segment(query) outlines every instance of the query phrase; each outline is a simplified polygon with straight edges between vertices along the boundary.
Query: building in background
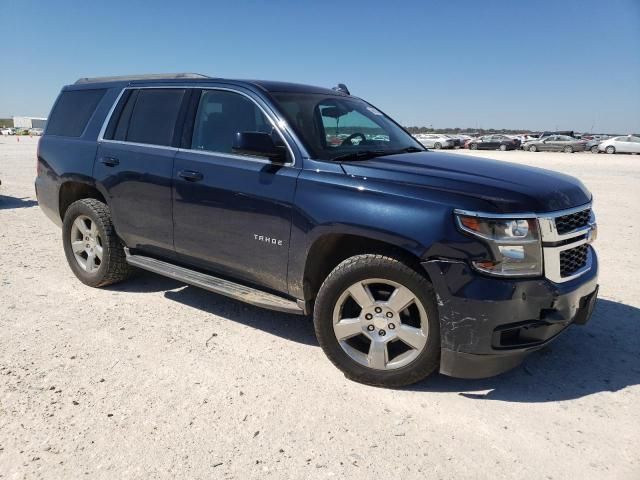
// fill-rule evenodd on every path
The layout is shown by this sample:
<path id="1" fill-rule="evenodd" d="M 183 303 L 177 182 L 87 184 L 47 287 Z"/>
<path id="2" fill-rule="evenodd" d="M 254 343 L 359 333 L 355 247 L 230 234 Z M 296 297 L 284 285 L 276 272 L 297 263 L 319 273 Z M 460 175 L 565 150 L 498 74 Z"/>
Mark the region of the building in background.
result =
<path id="1" fill-rule="evenodd" d="M 44 129 L 48 118 L 36 117 L 14 116 L 13 119 L 13 128 L 21 128 L 25 129 L 38 128 Z"/>

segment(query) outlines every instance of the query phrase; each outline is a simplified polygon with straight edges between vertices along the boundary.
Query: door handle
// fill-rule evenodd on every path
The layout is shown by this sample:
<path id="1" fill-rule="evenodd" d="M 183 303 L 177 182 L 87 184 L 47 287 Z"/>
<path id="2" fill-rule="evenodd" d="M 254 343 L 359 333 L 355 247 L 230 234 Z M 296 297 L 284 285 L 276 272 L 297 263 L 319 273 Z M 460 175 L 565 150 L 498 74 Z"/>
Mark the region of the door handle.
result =
<path id="1" fill-rule="evenodd" d="M 118 159 L 113 157 L 102 157 L 100 161 L 106 166 L 111 167 L 117 166 L 120 163 Z"/>
<path id="2" fill-rule="evenodd" d="M 178 176 L 186 181 L 195 182 L 201 181 L 203 178 L 203 174 L 199 172 L 195 171 L 187 170 L 183 170 L 179 172 L 178 171 Z"/>

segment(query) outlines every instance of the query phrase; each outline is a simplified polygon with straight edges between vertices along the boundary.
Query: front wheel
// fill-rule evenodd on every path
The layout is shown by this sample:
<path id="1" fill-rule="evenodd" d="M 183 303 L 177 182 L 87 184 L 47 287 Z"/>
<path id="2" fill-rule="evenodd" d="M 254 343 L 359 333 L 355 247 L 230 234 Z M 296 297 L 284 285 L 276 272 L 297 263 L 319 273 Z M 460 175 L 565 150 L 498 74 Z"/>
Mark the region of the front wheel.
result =
<path id="1" fill-rule="evenodd" d="M 469 148 L 472 150 L 476 150 L 478 149 L 478 145 L 475 143 L 471 143 L 473 144 L 470 144 Z"/>
<path id="2" fill-rule="evenodd" d="M 529 148 L 529 151 L 532 152 L 536 152 L 538 150 L 536 146 L 535 145 L 531 145 Z"/>
<path id="3" fill-rule="evenodd" d="M 502 145 L 501 144 L 499 148 L 501 151 L 505 151 L 507 150 L 507 146 L 503 144 Z"/>
<path id="4" fill-rule="evenodd" d="M 326 355 L 348 378 L 366 384 L 389 387 L 399 387 L 417 382 L 434 372 L 438 366 L 440 354 L 440 342 L 439 321 L 433 289 L 426 277 L 395 258 L 379 255 L 367 254 L 352 257 L 342 262 L 331 272 L 322 285 L 317 297 L 314 312 L 314 325 L 317 338 Z"/>
<path id="5" fill-rule="evenodd" d="M 569 146 L 567 146 L 564 148 L 564 152 L 567 153 L 573 153 L 573 147 Z"/>
<path id="6" fill-rule="evenodd" d="M 71 204 L 65 213 L 62 230 L 63 236 L 63 246 L 68 263 L 76 277 L 85 284 L 94 287 L 100 287 L 119 282 L 126 279 L 130 274 L 132 269 L 126 262 L 123 244 L 117 236 L 111 220 L 110 209 L 106 204 L 94 199 L 82 199 Z"/>
<path id="7" fill-rule="evenodd" d="M 615 147 L 611 146 L 607 146 L 605 150 L 607 154 L 615 154 L 616 152 L 616 151 Z"/>
<path id="8" fill-rule="evenodd" d="M 595 146 L 592 146 L 590 150 L 592 152 L 590 153 L 598 154 L 599 152 L 599 147 L 597 145 L 593 145 Z"/>
<path id="9" fill-rule="evenodd" d="M 441 149 L 442 147 L 441 143 L 437 142 L 435 143 L 434 144 L 434 149 Z"/>

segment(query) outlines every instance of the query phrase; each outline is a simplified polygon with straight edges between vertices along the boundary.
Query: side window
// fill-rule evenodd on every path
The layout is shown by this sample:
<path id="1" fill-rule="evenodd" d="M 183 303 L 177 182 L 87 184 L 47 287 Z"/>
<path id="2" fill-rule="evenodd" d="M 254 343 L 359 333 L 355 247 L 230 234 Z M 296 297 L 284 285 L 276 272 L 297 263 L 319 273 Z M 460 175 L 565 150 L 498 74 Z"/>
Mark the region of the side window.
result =
<path id="1" fill-rule="evenodd" d="M 270 122 L 255 103 L 241 94 L 219 90 L 205 90 L 201 95 L 195 121 L 191 145 L 192 149 L 224 153 L 233 153 L 232 148 L 237 132 L 260 132 L 274 134 L 274 129 Z M 277 143 L 281 140 L 273 138 Z"/>
<path id="2" fill-rule="evenodd" d="M 126 141 L 140 143 L 168 146 L 172 144 L 175 125 L 185 92 L 185 89 L 140 89 L 136 98 L 126 134 Z"/>
<path id="3" fill-rule="evenodd" d="M 46 131 L 47 135 L 52 135 L 72 137 L 77 137 L 81 136 L 88 122 L 107 89 L 90 89 L 88 90 L 72 90 L 62 92 L 55 105 L 48 122 Z"/>

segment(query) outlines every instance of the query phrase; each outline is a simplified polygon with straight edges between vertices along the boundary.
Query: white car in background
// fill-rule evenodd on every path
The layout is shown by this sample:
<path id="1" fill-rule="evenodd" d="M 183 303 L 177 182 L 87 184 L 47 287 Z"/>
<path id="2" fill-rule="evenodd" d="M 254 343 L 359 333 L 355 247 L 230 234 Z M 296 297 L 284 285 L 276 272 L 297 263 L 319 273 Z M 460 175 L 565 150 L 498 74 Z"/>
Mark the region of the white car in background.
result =
<path id="1" fill-rule="evenodd" d="M 640 153 L 640 137 L 629 135 L 625 136 L 620 136 L 609 139 L 602 142 L 598 145 L 599 150 L 609 154 L 620 153 Z"/>
<path id="2" fill-rule="evenodd" d="M 12 129 L 10 128 L 1 128 L 0 130 L 0 134 L 3 135 L 7 136 L 8 135 L 14 135 L 14 133 Z"/>
<path id="3" fill-rule="evenodd" d="M 446 148 L 453 148 L 455 144 L 455 140 L 445 135 L 435 134 L 417 134 L 413 137 L 420 142 L 424 147 L 429 148 L 437 149 Z"/>
<path id="4" fill-rule="evenodd" d="M 41 128 L 32 128 L 28 130 L 28 132 L 29 134 L 35 136 L 41 136 L 43 133 L 43 129 Z"/>

